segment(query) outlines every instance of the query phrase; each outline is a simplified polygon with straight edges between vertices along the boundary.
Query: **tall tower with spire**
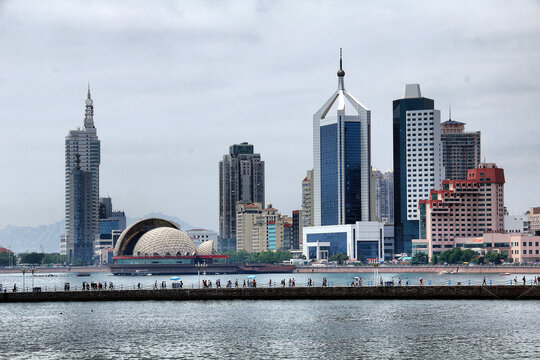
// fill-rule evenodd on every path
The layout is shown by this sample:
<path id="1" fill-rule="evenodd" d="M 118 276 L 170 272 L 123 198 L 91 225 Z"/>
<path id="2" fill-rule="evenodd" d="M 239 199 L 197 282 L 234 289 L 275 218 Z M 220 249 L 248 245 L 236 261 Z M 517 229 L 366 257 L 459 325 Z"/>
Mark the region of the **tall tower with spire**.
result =
<path id="1" fill-rule="evenodd" d="M 371 111 L 345 90 L 344 81 L 345 72 L 343 68 L 341 48 L 340 51 L 340 67 L 337 73 L 338 79 L 338 88 L 328 100 L 313 116 L 313 176 L 314 226 L 353 224 L 357 221 L 372 221 L 370 205 L 371 201 L 370 185 L 371 177 L 371 137 L 370 133 Z"/>
<path id="2" fill-rule="evenodd" d="M 98 232 L 99 202 L 99 177 L 100 155 L 100 145 L 93 119 L 94 111 L 90 90 L 89 85 L 85 106 L 84 127 L 69 131 L 65 139 L 65 242 L 61 244 L 61 253 L 68 255 L 71 262 L 79 260 L 85 262 L 90 262 L 93 254 L 93 242 Z"/>

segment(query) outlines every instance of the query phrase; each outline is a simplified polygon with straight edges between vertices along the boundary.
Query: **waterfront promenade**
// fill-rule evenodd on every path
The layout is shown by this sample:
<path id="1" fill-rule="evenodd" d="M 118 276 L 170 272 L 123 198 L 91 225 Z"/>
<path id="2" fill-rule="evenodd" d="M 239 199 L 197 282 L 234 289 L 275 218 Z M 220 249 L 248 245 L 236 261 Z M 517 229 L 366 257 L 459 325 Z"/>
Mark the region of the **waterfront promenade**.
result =
<path id="1" fill-rule="evenodd" d="M 491 300 L 495 299 L 504 300 L 540 300 L 540 285 L 497 285 L 493 286 L 463 285 L 459 286 L 370 286 L 348 287 L 285 287 L 263 288 L 214 288 L 192 289 L 146 289 L 136 290 L 130 289 L 108 290 L 69 291 L 29 292 L 0 292 L 0 303 L 15 302 L 21 302 L 114 301 L 136 301 L 159 300 L 191 301 L 198 300 L 357 300 L 368 299 L 421 300 Z"/>

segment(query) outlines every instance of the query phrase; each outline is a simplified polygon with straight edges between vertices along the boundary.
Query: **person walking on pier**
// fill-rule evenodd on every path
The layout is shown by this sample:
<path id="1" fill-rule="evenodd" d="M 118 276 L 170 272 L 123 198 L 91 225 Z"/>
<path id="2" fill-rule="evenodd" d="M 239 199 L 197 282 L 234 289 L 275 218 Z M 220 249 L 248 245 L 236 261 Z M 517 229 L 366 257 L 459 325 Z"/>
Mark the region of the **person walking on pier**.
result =
<path id="1" fill-rule="evenodd" d="M 140 290 L 141 286 L 140 281 L 137 286 L 138 290 Z"/>
<path id="2" fill-rule="evenodd" d="M 272 287 L 272 281 L 273 280 L 269 279 L 269 284 L 268 282 L 269 287 Z"/>
<path id="3" fill-rule="evenodd" d="M 398 286 L 401 286 L 401 279 L 402 278 L 398 277 Z"/>
<path id="4" fill-rule="evenodd" d="M 158 288 L 158 284 L 156 279 L 154 286 L 154 290 L 157 290 Z"/>
<path id="5" fill-rule="evenodd" d="M 235 288 L 238 288 L 239 283 L 238 285 L 238 279 L 236 279 L 235 282 Z"/>
<path id="6" fill-rule="evenodd" d="M 243 286 L 245 289 L 246 285 L 246 281 L 244 278 L 243 282 Z"/>
<path id="7" fill-rule="evenodd" d="M 484 275 L 483 280 L 483 284 L 481 285 L 487 285 L 486 278 Z"/>
<path id="8" fill-rule="evenodd" d="M 523 281 L 523 285 L 526 285 L 526 278 L 527 277 L 523 276 L 522 281 Z"/>
<path id="9" fill-rule="evenodd" d="M 514 279 L 514 284 L 517 285 L 517 276 L 515 276 Z"/>
<path id="10" fill-rule="evenodd" d="M 421 276 L 419 280 L 421 286 L 423 286 L 423 279 Z"/>

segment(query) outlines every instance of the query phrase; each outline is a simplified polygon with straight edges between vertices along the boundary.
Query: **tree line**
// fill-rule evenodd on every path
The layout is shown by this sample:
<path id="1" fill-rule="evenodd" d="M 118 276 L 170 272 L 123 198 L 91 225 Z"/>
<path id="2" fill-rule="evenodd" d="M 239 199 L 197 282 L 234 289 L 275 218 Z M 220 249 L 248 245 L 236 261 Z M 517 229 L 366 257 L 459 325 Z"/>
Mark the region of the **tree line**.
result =
<path id="1" fill-rule="evenodd" d="M 432 256 L 431 263 L 434 265 L 447 263 L 450 264 L 461 264 L 465 263 L 484 264 L 493 264 L 498 265 L 507 260 L 507 255 L 502 255 L 498 252 L 489 252 L 483 256 L 470 249 L 463 250 L 460 248 L 454 248 Z M 428 264 L 428 255 L 424 253 L 417 253 L 412 257 L 411 264 L 414 265 Z"/>
<path id="2" fill-rule="evenodd" d="M 229 263 L 281 263 L 284 261 L 290 260 L 293 257 L 289 251 L 267 251 L 252 253 L 250 253 L 244 250 L 236 251 L 230 250 L 223 253 L 223 255 L 229 255 Z"/>

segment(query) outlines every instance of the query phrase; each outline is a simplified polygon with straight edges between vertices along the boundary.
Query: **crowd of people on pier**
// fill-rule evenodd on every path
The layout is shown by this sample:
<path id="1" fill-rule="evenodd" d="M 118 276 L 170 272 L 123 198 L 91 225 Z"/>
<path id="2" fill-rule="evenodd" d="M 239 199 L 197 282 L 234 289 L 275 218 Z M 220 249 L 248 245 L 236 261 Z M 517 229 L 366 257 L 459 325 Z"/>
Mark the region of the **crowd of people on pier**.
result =
<path id="1" fill-rule="evenodd" d="M 400 277 L 395 278 L 393 276 L 389 279 L 379 278 L 378 285 L 376 280 L 370 277 L 366 281 L 361 277 L 355 277 L 345 285 L 353 287 L 372 286 L 376 285 L 389 287 L 390 286 L 409 286 L 413 283 L 407 278 L 403 279 Z M 254 276 L 249 276 L 241 281 L 235 278 L 234 283 L 230 278 L 226 283 L 225 288 L 256 288 L 258 284 Z M 81 287 L 81 291 L 115 290 L 113 282 L 89 282 L 83 281 Z M 506 285 L 540 285 L 540 275 L 528 278 L 524 275 L 520 280 L 517 275 L 508 280 L 504 280 Z M 282 278 L 279 282 L 269 279 L 267 284 L 269 288 L 274 287 L 296 287 L 296 278 L 290 278 L 286 279 Z M 324 276 L 318 284 L 311 278 L 306 279 L 305 287 L 323 286 L 322 287 L 334 286 L 334 283 L 329 284 L 328 279 Z M 222 288 L 221 279 L 204 279 L 202 282 L 202 288 Z M 184 283 L 176 277 L 171 285 L 171 289 L 183 289 Z M 163 289 L 167 289 L 167 282 L 162 280 L 160 285 L 156 279 L 153 285 L 153 290 Z M 423 277 L 419 277 L 417 284 L 420 286 L 431 286 L 432 280 L 425 283 Z M 488 280 L 484 276 L 482 280 L 482 286 L 492 285 L 494 281 Z M 63 291 L 70 291 L 71 287 L 70 282 L 64 282 Z M 139 281 L 136 286 L 133 284 L 133 289 L 141 290 L 145 287 Z M 8 292 L 7 287 L 0 284 L 0 292 Z M 20 291 L 15 282 L 11 291 L 16 292 Z M 34 288 L 32 291 L 39 292 L 42 288 Z M 448 278 L 448 286 L 451 286 L 452 281 Z M 461 285 L 461 281 L 456 281 L 456 285 Z M 470 279 L 467 285 L 471 285 Z M 497 285 L 501 285 L 500 280 Z M 79 290 L 76 286 L 74 290 Z"/>

